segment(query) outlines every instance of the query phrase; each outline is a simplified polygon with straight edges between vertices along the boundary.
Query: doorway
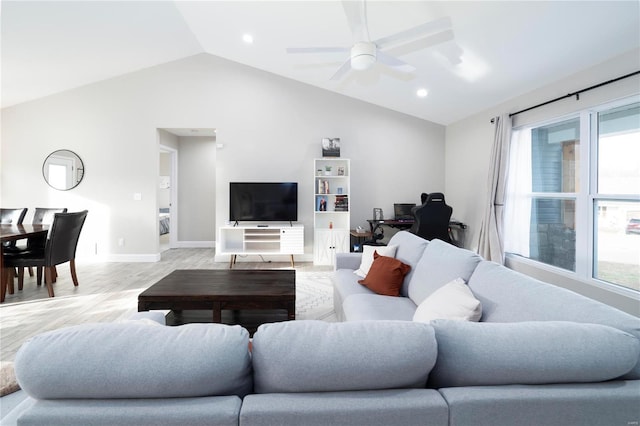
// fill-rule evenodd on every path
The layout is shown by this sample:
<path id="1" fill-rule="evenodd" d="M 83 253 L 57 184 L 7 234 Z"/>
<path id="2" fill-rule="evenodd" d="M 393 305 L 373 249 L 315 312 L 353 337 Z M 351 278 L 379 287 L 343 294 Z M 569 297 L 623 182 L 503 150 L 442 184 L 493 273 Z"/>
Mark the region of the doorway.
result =
<path id="1" fill-rule="evenodd" d="M 162 233 L 158 222 L 159 254 L 170 248 L 199 247 L 207 248 L 215 246 L 215 195 L 216 151 L 219 147 L 216 141 L 216 128 L 158 128 L 159 163 L 158 172 L 159 185 L 157 185 L 157 214 L 166 214 L 168 208 L 169 222 L 168 232 Z"/>

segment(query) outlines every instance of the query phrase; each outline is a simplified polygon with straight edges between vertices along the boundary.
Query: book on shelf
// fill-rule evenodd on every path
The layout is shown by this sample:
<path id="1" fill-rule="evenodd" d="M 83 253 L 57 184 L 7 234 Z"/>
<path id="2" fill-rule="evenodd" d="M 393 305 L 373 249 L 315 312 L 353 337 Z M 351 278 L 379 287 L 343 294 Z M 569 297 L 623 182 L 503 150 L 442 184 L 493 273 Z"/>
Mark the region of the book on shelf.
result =
<path id="1" fill-rule="evenodd" d="M 334 208 L 335 211 L 349 211 L 348 196 L 346 195 L 336 195 L 335 199 Z"/>
<path id="2" fill-rule="evenodd" d="M 320 194 L 329 194 L 330 192 L 330 188 L 329 181 L 327 180 L 318 179 L 317 182 L 317 193 Z"/>

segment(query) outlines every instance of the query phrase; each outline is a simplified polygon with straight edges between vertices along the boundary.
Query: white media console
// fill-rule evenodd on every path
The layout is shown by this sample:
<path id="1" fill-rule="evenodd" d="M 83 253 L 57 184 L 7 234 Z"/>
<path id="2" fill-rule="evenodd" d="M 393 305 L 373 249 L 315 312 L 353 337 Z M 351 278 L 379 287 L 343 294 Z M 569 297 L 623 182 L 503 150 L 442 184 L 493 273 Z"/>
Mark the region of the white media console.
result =
<path id="1" fill-rule="evenodd" d="M 291 256 L 291 265 L 294 266 L 294 254 L 304 254 L 304 226 L 299 224 L 273 225 L 268 226 L 250 225 L 224 226 L 219 229 L 219 237 L 218 254 L 230 255 L 230 269 L 235 264 L 237 255 L 266 255 L 283 254 Z"/>

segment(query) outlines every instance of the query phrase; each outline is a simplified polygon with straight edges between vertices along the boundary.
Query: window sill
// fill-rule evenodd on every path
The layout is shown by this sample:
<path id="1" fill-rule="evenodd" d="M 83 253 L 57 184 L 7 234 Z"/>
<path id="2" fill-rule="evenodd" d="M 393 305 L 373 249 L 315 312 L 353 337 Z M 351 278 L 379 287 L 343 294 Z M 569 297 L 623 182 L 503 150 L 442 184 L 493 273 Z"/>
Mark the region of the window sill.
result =
<path id="1" fill-rule="evenodd" d="M 577 277 L 575 273 L 558 268 L 516 255 L 510 254 L 506 254 L 505 265 L 511 269 L 523 273 L 532 277 L 570 290 L 614 307 L 635 316 L 640 317 L 640 292 L 629 289 L 605 282 L 593 279 L 589 280 L 585 280 Z"/>

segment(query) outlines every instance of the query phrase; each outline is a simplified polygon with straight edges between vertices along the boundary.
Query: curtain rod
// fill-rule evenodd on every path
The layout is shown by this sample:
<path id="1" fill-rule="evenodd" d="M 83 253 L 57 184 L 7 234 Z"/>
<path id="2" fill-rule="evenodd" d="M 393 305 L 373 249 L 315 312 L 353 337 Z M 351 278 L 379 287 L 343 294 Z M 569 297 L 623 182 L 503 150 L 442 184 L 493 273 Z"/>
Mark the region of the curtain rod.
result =
<path id="1" fill-rule="evenodd" d="M 570 97 L 576 96 L 576 100 L 579 100 L 579 96 L 581 93 L 589 91 L 598 88 L 602 86 L 607 85 L 632 76 L 640 74 L 640 71 L 636 71 L 598 84 L 576 91 L 554 99 L 547 101 L 513 113 L 508 114 L 510 118 L 521 113 L 529 111 Z M 496 120 L 492 118 L 491 122 L 492 123 Z"/>

